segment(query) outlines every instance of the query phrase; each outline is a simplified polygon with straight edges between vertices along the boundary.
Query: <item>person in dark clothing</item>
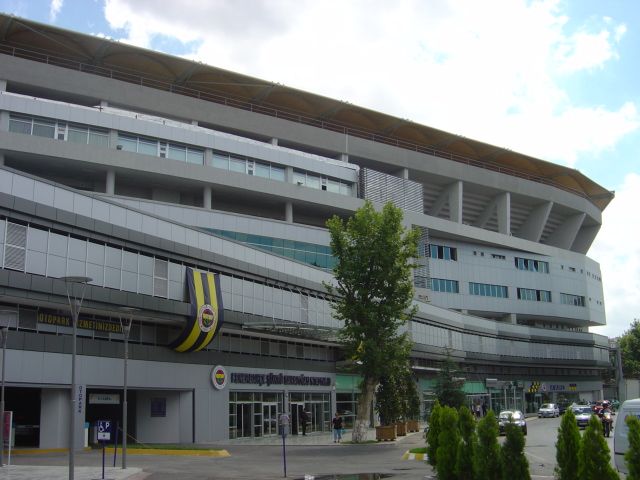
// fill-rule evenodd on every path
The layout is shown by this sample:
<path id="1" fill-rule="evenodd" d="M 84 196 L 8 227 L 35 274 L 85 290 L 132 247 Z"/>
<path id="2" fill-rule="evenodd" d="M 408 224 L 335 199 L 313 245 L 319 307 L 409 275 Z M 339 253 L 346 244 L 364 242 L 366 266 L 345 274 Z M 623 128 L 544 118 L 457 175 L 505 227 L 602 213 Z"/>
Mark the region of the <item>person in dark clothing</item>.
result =
<path id="1" fill-rule="evenodd" d="M 307 427 L 307 423 L 309 420 L 309 415 L 307 411 L 303 408 L 300 412 L 299 421 L 302 431 L 302 435 L 306 435 Z"/>
<path id="2" fill-rule="evenodd" d="M 343 420 L 341 416 L 336 411 L 334 418 L 332 419 L 333 433 L 333 438 L 334 443 L 340 443 L 342 438 Z"/>

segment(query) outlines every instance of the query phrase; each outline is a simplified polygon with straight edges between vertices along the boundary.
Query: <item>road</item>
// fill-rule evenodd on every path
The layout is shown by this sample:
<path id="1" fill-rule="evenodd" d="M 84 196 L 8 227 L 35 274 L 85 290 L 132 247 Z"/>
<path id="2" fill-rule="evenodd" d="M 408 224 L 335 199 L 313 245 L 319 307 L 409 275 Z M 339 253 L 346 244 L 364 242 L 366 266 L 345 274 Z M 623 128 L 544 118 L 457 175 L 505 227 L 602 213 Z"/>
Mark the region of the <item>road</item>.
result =
<path id="1" fill-rule="evenodd" d="M 369 473 L 385 474 L 389 480 L 423 480 L 431 478 L 432 470 L 425 462 L 402 460 L 402 454 L 412 448 L 424 446 L 424 441 L 420 434 L 413 434 L 395 443 L 367 444 L 361 445 L 333 444 L 327 436 L 327 443 L 312 445 L 291 445 L 287 447 L 287 478 L 304 480 L 305 475 L 313 475 L 318 480 L 323 475 Z M 139 467 L 150 473 L 147 480 L 226 480 L 283 479 L 282 447 L 277 445 L 241 445 L 240 444 L 215 445 L 227 449 L 232 456 L 225 458 L 216 458 L 173 456 L 128 456 L 128 466 Z M 561 418 L 546 419 L 530 418 L 528 422 L 528 434 L 526 438 L 526 452 L 533 480 L 552 480 L 555 463 L 555 445 Z M 14 457 L 14 463 L 36 465 L 67 465 L 67 455 L 40 455 Z M 80 466 L 98 466 L 101 460 L 99 453 L 95 451 L 76 455 L 76 464 Z M 611 451 L 613 451 L 613 437 L 607 439 Z M 350 479 L 365 480 L 366 477 L 350 477 Z"/>

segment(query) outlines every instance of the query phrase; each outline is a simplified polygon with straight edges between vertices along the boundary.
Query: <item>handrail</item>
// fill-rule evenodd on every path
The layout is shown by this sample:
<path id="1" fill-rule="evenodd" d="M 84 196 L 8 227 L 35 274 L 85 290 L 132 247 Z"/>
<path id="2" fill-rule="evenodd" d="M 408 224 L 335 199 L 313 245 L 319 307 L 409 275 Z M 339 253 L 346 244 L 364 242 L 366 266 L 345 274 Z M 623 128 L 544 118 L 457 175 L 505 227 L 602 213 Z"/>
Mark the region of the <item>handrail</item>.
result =
<path id="1" fill-rule="evenodd" d="M 182 86 L 166 81 L 143 76 L 137 73 L 133 73 L 80 62 L 35 51 L 0 43 L 0 52 L 12 56 L 109 78 L 169 92 L 269 116 L 302 124 L 404 149 L 430 155 L 468 165 L 552 186 L 587 199 L 596 204 L 585 192 L 566 186 L 544 177 L 523 172 L 491 162 L 479 161 L 475 159 L 390 137 L 340 124 L 317 119 L 295 112 L 252 103 L 244 100 Z"/>

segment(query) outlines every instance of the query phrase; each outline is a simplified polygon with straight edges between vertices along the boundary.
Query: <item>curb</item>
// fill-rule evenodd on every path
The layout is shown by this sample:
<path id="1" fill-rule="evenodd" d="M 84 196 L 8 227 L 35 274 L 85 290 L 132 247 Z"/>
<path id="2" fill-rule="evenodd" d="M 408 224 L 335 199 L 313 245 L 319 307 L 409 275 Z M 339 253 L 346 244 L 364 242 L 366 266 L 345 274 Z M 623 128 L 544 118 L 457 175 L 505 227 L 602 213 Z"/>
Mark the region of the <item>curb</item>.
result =
<path id="1" fill-rule="evenodd" d="M 229 457 L 231 456 L 228 451 L 224 449 L 218 450 L 208 450 L 186 449 L 183 450 L 179 449 L 143 449 L 131 448 L 127 447 L 127 454 L 136 455 L 155 455 L 178 456 L 194 456 L 217 457 Z M 108 447 L 104 450 L 110 454 L 114 453 L 114 447 Z M 118 447 L 118 452 L 122 454 L 122 449 Z"/>
<path id="2" fill-rule="evenodd" d="M 410 451 L 406 451 L 402 456 L 402 460 L 407 460 L 426 461 L 427 459 L 427 454 L 421 453 L 410 453 Z"/>

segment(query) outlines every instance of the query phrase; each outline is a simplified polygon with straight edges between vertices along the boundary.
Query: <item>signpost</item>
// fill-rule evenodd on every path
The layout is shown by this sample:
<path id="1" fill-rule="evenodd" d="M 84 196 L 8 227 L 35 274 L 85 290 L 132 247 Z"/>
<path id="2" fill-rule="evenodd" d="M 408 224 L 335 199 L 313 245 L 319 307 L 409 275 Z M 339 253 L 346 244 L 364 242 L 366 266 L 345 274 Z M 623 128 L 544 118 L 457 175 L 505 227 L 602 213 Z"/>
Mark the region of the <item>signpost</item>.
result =
<path id="1" fill-rule="evenodd" d="M 285 439 L 289 432 L 290 424 L 290 416 L 286 413 L 282 413 L 279 418 L 279 423 L 280 433 L 282 437 L 283 455 L 284 477 L 288 476 L 287 475 L 286 464 L 286 452 Z"/>
<path id="2" fill-rule="evenodd" d="M 111 420 L 98 420 L 96 423 L 97 435 L 97 439 L 102 445 L 102 475 L 101 480 L 105 480 L 105 448 L 106 442 L 110 441 L 111 439 L 112 424 Z"/>

